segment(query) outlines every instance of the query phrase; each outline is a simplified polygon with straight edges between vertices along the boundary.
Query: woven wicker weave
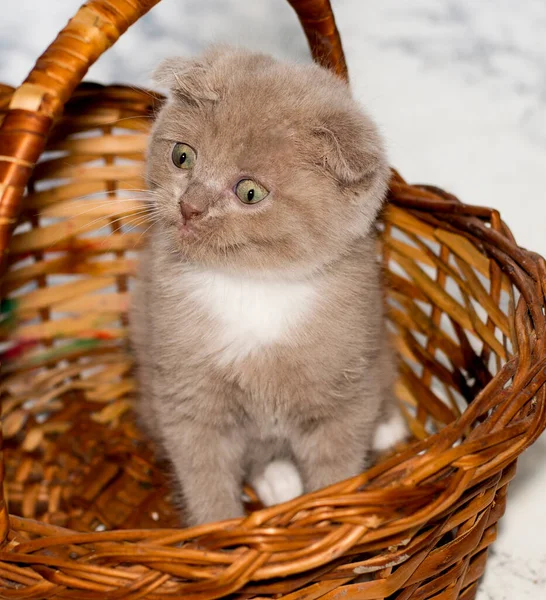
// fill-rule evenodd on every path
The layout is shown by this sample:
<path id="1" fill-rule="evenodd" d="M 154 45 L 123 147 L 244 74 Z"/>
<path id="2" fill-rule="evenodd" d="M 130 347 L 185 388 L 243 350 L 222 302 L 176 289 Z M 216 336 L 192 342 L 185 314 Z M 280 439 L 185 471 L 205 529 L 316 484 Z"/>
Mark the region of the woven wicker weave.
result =
<path id="1" fill-rule="evenodd" d="M 289 600 L 472 599 L 505 506 L 507 485 L 514 476 L 517 456 L 534 441 L 546 425 L 545 260 L 518 247 L 496 211 L 464 204 L 435 187 L 407 185 L 394 171 L 382 226 L 384 263 L 388 279 L 389 318 L 402 361 L 396 394 L 416 440 L 358 477 L 274 508 L 260 510 L 250 489 L 247 519 L 178 530 L 164 469 L 154 459 L 153 450 L 134 426 L 131 407 L 135 392 L 126 342 L 128 291 L 144 229 L 129 190 L 142 188 L 142 160 L 151 116 L 161 97 L 141 90 L 85 84 L 75 89 L 91 63 L 158 0 L 92 0 L 82 8 L 41 58 L 21 88 L 0 87 L 0 239 L 2 251 L 3 435 L 0 499 L 0 597 L 94 599 L 183 598 L 187 600 L 273 598 Z M 293 0 L 316 58 L 346 76 L 342 50 L 328 0 Z"/>

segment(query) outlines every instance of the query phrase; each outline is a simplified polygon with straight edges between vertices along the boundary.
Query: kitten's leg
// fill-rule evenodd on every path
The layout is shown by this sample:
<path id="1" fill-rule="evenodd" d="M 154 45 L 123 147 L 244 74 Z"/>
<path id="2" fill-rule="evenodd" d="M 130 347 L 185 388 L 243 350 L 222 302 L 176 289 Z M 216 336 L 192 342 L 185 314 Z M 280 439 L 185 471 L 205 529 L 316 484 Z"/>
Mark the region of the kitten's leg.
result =
<path id="1" fill-rule="evenodd" d="M 364 427 L 360 426 L 350 419 L 335 419 L 327 418 L 302 428 L 292 439 L 292 446 L 303 477 L 304 485 L 306 492 L 311 492 L 356 475 L 360 474 L 369 463 L 369 454 L 371 442 L 371 424 Z"/>
<path id="2" fill-rule="evenodd" d="M 165 439 L 165 446 L 175 469 L 176 475 L 182 490 L 185 513 L 185 520 L 189 525 L 193 525 L 239 517 L 245 515 L 241 497 L 242 484 L 244 472 L 243 463 L 245 444 L 240 433 L 217 429 L 211 426 L 187 419 L 180 421 L 173 419 L 170 423 L 164 422 L 163 434 Z"/>
<path id="3" fill-rule="evenodd" d="M 137 423 L 143 432 L 149 437 L 153 439 L 156 443 L 161 441 L 161 431 L 158 424 L 156 411 L 152 403 L 153 393 L 150 385 L 151 377 L 148 369 L 143 366 L 139 366 L 138 373 L 138 377 L 140 385 L 139 394 L 135 406 L 135 410 L 137 419 Z"/>
<path id="4" fill-rule="evenodd" d="M 257 440 L 251 445 L 254 449 L 249 460 L 248 471 L 248 479 L 264 506 L 270 506 L 291 500 L 303 493 L 303 484 L 286 441 L 272 438 L 267 440 Z"/>
<path id="5" fill-rule="evenodd" d="M 409 428 L 405 419 L 393 400 L 392 404 L 382 417 L 379 422 L 374 435 L 373 448 L 374 452 L 380 454 L 395 447 L 400 443 L 407 440 L 410 436 Z"/>
<path id="6" fill-rule="evenodd" d="M 403 415 L 393 391 L 393 386 L 394 374 L 396 370 L 394 359 L 394 353 L 390 348 L 387 343 L 384 343 L 379 372 L 383 374 L 381 394 L 384 399 L 380 409 L 374 435 L 373 448 L 377 458 L 380 454 L 395 447 L 400 443 L 409 439 L 410 433 L 406 420 Z"/>
<path id="7" fill-rule="evenodd" d="M 294 463 L 287 459 L 275 459 L 266 465 L 262 470 L 251 477 L 250 481 L 255 491 L 258 495 L 264 506 L 271 506 L 292 500 L 303 493 L 303 484 L 299 473 Z"/>

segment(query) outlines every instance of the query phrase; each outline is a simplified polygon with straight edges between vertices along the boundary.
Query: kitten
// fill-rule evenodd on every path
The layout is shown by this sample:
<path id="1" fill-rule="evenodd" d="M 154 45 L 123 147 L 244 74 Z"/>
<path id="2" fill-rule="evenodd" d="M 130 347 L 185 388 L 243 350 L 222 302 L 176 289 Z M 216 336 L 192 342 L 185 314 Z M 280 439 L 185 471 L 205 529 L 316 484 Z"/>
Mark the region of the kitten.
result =
<path id="1" fill-rule="evenodd" d="M 381 139 L 375 126 L 352 99 L 346 84 L 318 65 L 284 65 L 267 56 L 228 48 L 213 48 L 197 59 L 168 58 L 156 71 L 156 81 L 170 89 L 170 97 L 157 116 L 148 148 L 147 177 L 157 219 L 142 257 L 132 313 L 132 336 L 137 355 L 141 388 L 140 412 L 143 423 L 166 451 L 181 487 L 187 522 L 194 524 L 243 516 L 242 483 L 249 480 L 267 506 L 361 473 L 370 460 L 375 433 L 378 449 L 405 433 L 392 401 L 393 359 L 386 340 L 374 223 L 385 196 L 389 172 Z M 377 423 L 389 415 L 395 424 L 376 431 Z"/>

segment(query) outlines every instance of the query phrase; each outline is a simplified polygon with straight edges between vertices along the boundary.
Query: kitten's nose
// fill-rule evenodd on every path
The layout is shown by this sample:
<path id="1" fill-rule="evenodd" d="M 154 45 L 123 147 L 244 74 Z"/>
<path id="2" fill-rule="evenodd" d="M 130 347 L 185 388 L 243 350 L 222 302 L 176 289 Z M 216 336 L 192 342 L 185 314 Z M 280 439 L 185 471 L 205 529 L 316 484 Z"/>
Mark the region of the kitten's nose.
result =
<path id="1" fill-rule="evenodd" d="M 189 203 L 185 203 L 181 201 L 180 204 L 180 208 L 184 222 L 184 224 L 194 218 L 202 214 L 202 211 L 197 208 L 193 205 Z"/>

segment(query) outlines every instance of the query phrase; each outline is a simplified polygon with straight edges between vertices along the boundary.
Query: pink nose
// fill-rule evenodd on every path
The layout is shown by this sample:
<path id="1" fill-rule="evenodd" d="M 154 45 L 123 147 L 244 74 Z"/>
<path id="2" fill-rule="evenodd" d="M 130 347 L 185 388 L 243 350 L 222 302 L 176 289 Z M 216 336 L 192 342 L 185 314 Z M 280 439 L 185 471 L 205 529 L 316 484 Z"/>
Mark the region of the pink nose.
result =
<path id="1" fill-rule="evenodd" d="M 194 218 L 202 214 L 202 212 L 194 206 L 188 203 L 180 202 L 180 208 L 183 218 L 184 224 Z"/>

